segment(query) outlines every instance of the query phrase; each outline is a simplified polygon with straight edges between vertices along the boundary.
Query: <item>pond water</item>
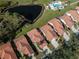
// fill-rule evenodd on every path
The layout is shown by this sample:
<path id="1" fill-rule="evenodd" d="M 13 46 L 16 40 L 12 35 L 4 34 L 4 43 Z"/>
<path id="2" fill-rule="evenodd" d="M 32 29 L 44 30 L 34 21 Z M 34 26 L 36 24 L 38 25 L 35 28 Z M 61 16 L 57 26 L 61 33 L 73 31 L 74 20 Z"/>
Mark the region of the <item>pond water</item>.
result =
<path id="1" fill-rule="evenodd" d="M 19 19 L 24 21 L 19 21 L 16 25 L 15 27 L 15 25 L 11 25 L 11 27 L 7 27 L 9 26 L 7 24 L 5 28 L 8 28 L 9 30 L 10 31 L 6 30 L 7 34 L 3 32 L 4 33 L 1 37 L 0 35 L 0 40 L 1 38 L 2 42 L 7 42 L 11 39 L 14 39 L 16 35 L 16 33 L 19 29 L 19 32 L 23 31 L 21 29 L 24 25 L 29 23 L 30 24 L 34 23 L 37 19 L 38 21 L 39 16 L 40 18 L 40 13 L 42 16 L 41 12 L 42 13 L 44 9 L 43 10 L 43 6 L 37 5 L 26 5 L 22 6 L 18 6 L 12 7 L 5 9 L 5 13 L 7 11 L 9 11 L 9 13 L 17 13 L 25 17 L 23 18 Z M 11 30 L 9 29 L 12 28 Z M 16 18 L 16 20 L 17 20 L 17 19 Z"/>
<path id="2" fill-rule="evenodd" d="M 18 13 L 21 15 L 22 15 L 31 22 L 32 22 L 38 17 L 42 10 L 42 6 L 38 5 L 26 5 L 22 6 L 17 6 L 12 8 L 8 8 L 7 10 L 12 13 L 15 13 L 13 12 Z"/>

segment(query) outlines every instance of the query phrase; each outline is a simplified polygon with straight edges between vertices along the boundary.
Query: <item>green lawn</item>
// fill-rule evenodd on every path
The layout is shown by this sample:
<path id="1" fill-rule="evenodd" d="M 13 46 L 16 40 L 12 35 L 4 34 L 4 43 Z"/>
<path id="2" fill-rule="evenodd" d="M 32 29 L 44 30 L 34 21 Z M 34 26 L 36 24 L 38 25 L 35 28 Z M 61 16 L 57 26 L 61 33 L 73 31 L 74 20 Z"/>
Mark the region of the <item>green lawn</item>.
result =
<path id="1" fill-rule="evenodd" d="M 18 2 L 21 4 L 31 4 L 33 0 L 15 0 Z M 34 2 L 41 4 L 39 3 L 43 4 L 47 4 L 52 1 L 54 0 L 37 0 Z M 14 0 L 13 0 L 14 3 L 16 1 Z"/>
<path id="2" fill-rule="evenodd" d="M 76 1 L 78 0 L 69 0 L 71 3 Z"/>
<path id="3" fill-rule="evenodd" d="M 48 21 L 58 16 L 60 16 L 64 14 L 66 12 L 70 10 L 75 8 L 76 6 L 77 5 L 73 5 L 73 6 L 64 7 L 66 8 L 60 11 L 47 10 L 45 10 L 45 11 L 41 17 L 33 24 L 26 25 L 22 28 L 22 32 L 18 33 L 20 34 L 18 35 L 25 34 L 29 31 L 35 28 L 39 28 L 46 24 Z"/>
<path id="4" fill-rule="evenodd" d="M 72 6 L 64 7 L 66 8 L 60 11 L 61 12 L 57 11 L 55 11 L 48 9 L 50 10 L 45 10 L 42 16 L 33 24 L 31 24 L 27 25 L 27 24 L 22 28 L 22 32 L 20 32 L 19 35 L 18 32 L 15 34 L 18 34 L 17 37 L 18 36 L 22 34 L 25 34 L 29 31 L 35 28 L 39 28 L 46 24 L 48 21 L 58 16 L 62 15 L 66 12 L 70 10 L 75 8 L 75 5 L 74 5 Z M 36 2 L 34 3 L 41 4 L 46 4 L 46 5 L 52 1 L 54 0 L 36 0 Z M 28 4 L 26 3 L 31 4 L 32 2 L 32 0 L 21 0 L 19 1 L 20 0 L 16 0 L 17 1 L 20 3 L 18 4 Z M 69 0 L 73 2 L 77 0 Z M 14 1 L 12 2 L 15 2 L 15 0 L 12 0 Z M 64 0 L 60 0 L 62 1 Z"/>

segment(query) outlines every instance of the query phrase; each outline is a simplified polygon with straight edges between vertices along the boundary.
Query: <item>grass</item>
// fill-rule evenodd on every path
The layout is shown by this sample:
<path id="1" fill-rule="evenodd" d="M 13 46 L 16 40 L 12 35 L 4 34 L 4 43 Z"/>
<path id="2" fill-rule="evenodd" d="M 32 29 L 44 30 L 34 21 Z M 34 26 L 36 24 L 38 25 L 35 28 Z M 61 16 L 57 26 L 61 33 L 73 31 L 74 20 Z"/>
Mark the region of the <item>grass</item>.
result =
<path id="1" fill-rule="evenodd" d="M 47 22 L 54 18 L 62 15 L 66 12 L 72 9 L 75 9 L 76 5 L 72 5 L 72 6 L 65 7 L 65 9 L 63 9 L 60 11 L 55 11 L 48 9 L 50 10 L 45 10 L 42 16 L 33 24 L 31 24 L 27 25 L 27 24 L 22 28 L 22 32 L 21 32 L 16 36 L 22 35 L 20 34 L 25 34 L 29 31 L 35 28 L 39 28 L 46 24 Z"/>
<path id="2" fill-rule="evenodd" d="M 71 3 L 78 1 L 76 0 L 69 0 Z"/>
<path id="3" fill-rule="evenodd" d="M 16 1 L 20 3 L 18 4 L 31 4 L 33 0 L 13 0 L 14 3 Z M 39 3 L 43 4 L 47 4 L 52 1 L 54 0 L 37 0 L 34 2 L 41 4 Z"/>
<path id="4" fill-rule="evenodd" d="M 24 34 L 25 34 L 29 31 L 35 28 L 39 28 L 46 24 L 47 22 L 56 17 L 62 15 L 66 12 L 70 10 L 75 8 L 75 4 L 74 6 L 69 6 L 59 12 L 60 11 L 55 11 L 48 9 L 50 10 L 45 10 L 42 16 L 33 24 L 28 24 L 27 26 L 27 23 L 24 27 L 23 25 L 22 32 L 18 33 L 18 30 L 16 34 L 19 34 L 17 36 Z M 32 2 L 32 0 L 19 0 L 21 1 L 17 0 L 12 0 L 13 2 L 17 2 L 16 1 L 20 3 L 18 4 L 31 4 Z M 52 1 L 54 0 L 36 0 L 35 3 L 40 4 L 46 4 L 46 5 Z M 76 0 L 71 0 L 73 2 Z M 62 1 L 64 0 L 60 0 Z"/>

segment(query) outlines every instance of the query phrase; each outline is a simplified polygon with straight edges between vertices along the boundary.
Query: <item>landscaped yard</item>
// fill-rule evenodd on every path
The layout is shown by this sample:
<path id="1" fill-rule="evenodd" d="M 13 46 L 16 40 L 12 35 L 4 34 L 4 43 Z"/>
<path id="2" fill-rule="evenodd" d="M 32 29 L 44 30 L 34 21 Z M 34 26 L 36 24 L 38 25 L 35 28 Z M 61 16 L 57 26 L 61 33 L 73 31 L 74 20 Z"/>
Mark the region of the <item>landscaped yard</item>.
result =
<path id="1" fill-rule="evenodd" d="M 17 0 L 16 1 L 17 1 L 21 4 L 24 3 L 22 4 L 27 4 L 28 2 L 28 4 L 33 2 L 34 1 L 37 3 L 46 4 L 50 3 L 50 2 L 55 0 L 19 0 L 21 1 Z M 62 1 L 67 1 L 74 2 L 78 0 L 59 0 Z M 13 0 L 14 1 L 15 3 L 15 0 Z"/>
<path id="2" fill-rule="evenodd" d="M 39 3 L 43 4 L 47 4 L 52 1 L 54 0 L 20 0 L 21 1 L 17 0 L 16 1 L 18 1 L 20 4 L 30 4 L 34 1 L 36 1 L 34 2 L 41 4 Z M 15 1 L 15 0 L 13 0 L 14 3 Z"/>
<path id="3" fill-rule="evenodd" d="M 58 16 L 62 15 L 69 10 L 76 8 L 75 7 L 75 5 L 71 6 L 65 7 L 65 9 L 58 11 L 54 11 L 49 9 L 44 11 L 43 15 L 33 24 L 28 24 L 27 26 L 27 23 L 24 27 L 23 25 L 22 31 L 18 33 L 18 30 L 16 34 L 19 34 L 16 36 L 22 35 L 20 34 L 25 34 L 29 31 L 35 28 L 39 28 L 45 24 L 50 20 Z M 27 4 L 32 4 L 33 3 L 38 4 L 42 4 L 47 5 L 52 1 L 54 0 L 19 0 L 21 1 L 17 0 L 12 0 L 12 2 L 16 3 L 17 2 L 22 5 L 22 4 L 26 5 Z M 69 0 L 72 2 L 77 1 L 75 0 Z M 2 1 L 6 1 L 4 0 L 0 0 L 0 4 L 1 2 Z M 60 1 L 64 1 L 66 0 L 62 0 Z M 5 5 L 4 3 L 6 2 L 2 3 Z M 35 2 L 34 3 L 34 1 L 35 1 Z M 14 5 L 15 5 L 15 4 L 14 3 Z"/>
<path id="4" fill-rule="evenodd" d="M 78 0 L 69 0 L 71 3 L 76 1 Z"/>
<path id="5" fill-rule="evenodd" d="M 65 9 L 59 11 L 55 11 L 48 9 L 50 10 L 45 10 L 42 16 L 33 24 L 26 25 L 22 28 L 22 32 L 18 33 L 20 34 L 18 35 L 25 34 L 29 31 L 35 28 L 39 28 L 45 24 L 50 20 L 58 16 L 62 15 L 66 12 L 70 10 L 75 8 L 76 6 L 77 5 L 73 5 L 71 6 L 65 7 Z M 38 0 L 38 1 L 39 1 L 40 0 Z"/>
<path id="6" fill-rule="evenodd" d="M 47 24 L 47 22 L 56 17 L 61 16 L 66 13 L 66 12 L 70 10 L 75 9 L 75 7 L 78 5 L 76 4 L 71 4 L 73 5 L 68 5 L 68 6 L 61 10 L 54 11 L 50 9 L 45 10 L 47 9 L 45 9 L 42 15 L 35 23 L 31 24 L 25 24 L 22 28 L 22 30 L 20 30 L 21 26 L 17 32 L 12 31 L 12 32 L 13 36 L 13 38 L 15 38 L 15 35 L 17 37 L 24 34 L 25 34 L 29 31 L 35 28 L 39 28 L 46 24 Z M 4 13 L 6 14 L 2 15 L 0 13 L 0 17 L 1 16 L 3 16 L 3 18 L 2 20 L 2 18 L 2 17 L 0 18 L 0 21 L 3 20 L 4 20 L 6 21 L 6 24 L 4 21 L 2 25 L 4 25 L 3 29 L 2 28 L 3 32 L 2 34 L 1 32 L 1 35 L 6 32 L 7 31 L 4 31 L 5 30 L 5 26 L 6 26 L 8 31 L 15 29 L 13 30 L 15 30 L 17 24 L 17 27 L 20 25 L 18 24 L 21 19 L 22 22 L 23 19 L 17 16 L 19 15 L 15 13 L 14 14 Z M 73 47 L 75 48 L 78 47 L 79 45 L 79 43 L 77 47 L 77 45 L 76 42 L 77 44 L 79 42 L 75 36 L 74 34 L 69 34 L 73 36 L 69 36 L 72 38 L 70 39 L 74 39 L 73 40 L 69 42 L 73 44 L 71 45 L 70 43 L 70 47 L 67 47 L 66 49 L 66 46 L 63 45 L 63 47 L 65 47 L 65 49 L 58 50 L 58 54 L 56 51 L 57 55 L 54 55 L 52 54 L 53 59 L 55 59 L 54 56 L 57 57 L 58 55 L 58 59 L 59 59 L 59 55 L 61 58 L 64 54 L 65 58 L 65 59 L 69 59 L 71 57 L 73 57 L 73 59 L 78 59 L 74 57 L 73 54 L 75 55 L 78 53 L 74 53 L 79 51 L 75 51 L 78 49 L 74 50 Z M 34 2 L 32 1 L 36 1 L 33 3 L 42 4 L 46 4 L 46 5 L 52 1 L 52 0 L 13 0 L 14 3 L 17 1 L 20 3 L 18 4 L 28 4 L 26 3 L 31 4 Z M 39 58 L 43 56 L 46 54 L 42 53 L 38 53 L 40 54 L 36 56 L 38 58 L 36 59 L 41 59 Z M 48 44 L 48 47 L 50 48 L 53 46 L 50 44 Z M 77 1 L 75 0 L 71 0 L 71 2 Z M 6 6 L 4 3 L 5 3 L 5 1 L 2 5 L 4 4 Z M 12 36 L 11 34 L 10 36 L 7 37 L 9 37 Z M 75 42 L 74 40 L 75 38 L 76 40 Z M 36 14 L 37 9 L 35 12 Z M 61 55 L 62 50 L 63 52 Z M 34 10 L 33 8 L 32 12 Z M 7 22 L 8 20 L 10 22 Z M 5 36 L 2 37 L 3 39 L 4 37 Z M 4 38 L 6 39 L 7 39 L 9 38 Z M 51 51 L 53 49 L 52 47 Z M 66 57 L 68 56 L 69 58 Z M 63 1 L 65 0 L 61 0 Z M 4 41 L 6 41 L 5 39 Z M 62 59 L 64 59 L 63 57 Z M 23 10 L 24 12 L 24 9 Z M 7 24 L 7 27 L 6 25 Z M 69 49 L 70 48 L 70 51 Z M 17 34 L 17 36 L 16 35 Z"/>

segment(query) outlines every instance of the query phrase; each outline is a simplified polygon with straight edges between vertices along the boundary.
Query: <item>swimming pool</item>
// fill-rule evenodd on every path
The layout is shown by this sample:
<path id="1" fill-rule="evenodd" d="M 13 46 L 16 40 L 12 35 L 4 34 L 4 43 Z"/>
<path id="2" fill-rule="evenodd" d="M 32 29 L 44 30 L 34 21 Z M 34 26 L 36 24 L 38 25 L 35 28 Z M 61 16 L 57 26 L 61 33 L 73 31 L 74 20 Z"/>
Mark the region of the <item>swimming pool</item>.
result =
<path id="1" fill-rule="evenodd" d="M 55 4 L 51 4 L 55 7 L 59 7 L 62 6 L 62 5 L 58 3 L 53 3 Z"/>
<path id="2" fill-rule="evenodd" d="M 51 2 L 53 3 L 49 4 L 50 8 L 54 10 L 61 9 L 65 8 L 64 7 L 61 2 Z"/>

